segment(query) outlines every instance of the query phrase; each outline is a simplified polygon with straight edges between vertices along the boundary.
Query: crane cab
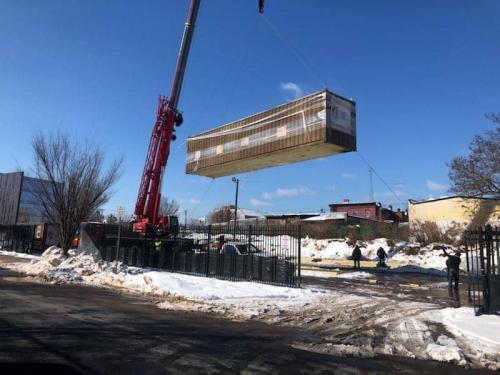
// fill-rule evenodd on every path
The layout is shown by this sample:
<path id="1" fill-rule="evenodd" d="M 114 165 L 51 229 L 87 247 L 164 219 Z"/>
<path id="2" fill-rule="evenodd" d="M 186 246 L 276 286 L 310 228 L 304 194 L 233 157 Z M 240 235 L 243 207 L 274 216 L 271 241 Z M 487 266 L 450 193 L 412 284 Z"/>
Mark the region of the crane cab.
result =
<path id="1" fill-rule="evenodd" d="M 179 224 L 178 217 L 174 215 L 163 215 L 165 216 L 160 216 L 157 224 L 152 224 L 149 220 L 145 219 L 136 221 L 133 222 L 133 231 L 141 234 L 147 237 L 176 237 L 179 232 Z"/>

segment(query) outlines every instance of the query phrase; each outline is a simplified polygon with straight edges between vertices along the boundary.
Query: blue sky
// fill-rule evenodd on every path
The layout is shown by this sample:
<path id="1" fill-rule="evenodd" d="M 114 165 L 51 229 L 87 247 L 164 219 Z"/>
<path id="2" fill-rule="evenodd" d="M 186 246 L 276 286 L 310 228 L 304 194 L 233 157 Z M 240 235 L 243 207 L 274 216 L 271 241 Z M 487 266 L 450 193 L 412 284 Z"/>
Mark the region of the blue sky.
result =
<path id="1" fill-rule="evenodd" d="M 234 185 L 229 177 L 213 179 L 185 175 L 185 139 L 189 136 L 326 87 L 357 102 L 357 134 L 358 150 L 397 194 L 397 199 L 374 174 L 375 199 L 383 203 L 404 207 L 408 198 L 417 199 L 445 195 L 449 184 L 446 164 L 453 156 L 465 153 L 472 136 L 491 127 L 483 114 L 500 111 L 500 2 L 495 0 L 462 1 L 454 0 L 375 1 L 289 0 L 267 0 L 264 18 L 257 13 L 256 0 L 204 0 L 202 4 L 179 107 L 184 113 L 185 123 L 178 131 L 164 181 L 164 194 L 176 199 L 192 218 L 202 216 L 217 205 L 233 201 Z M 35 131 L 51 132 L 61 128 L 74 136 L 75 142 L 89 137 L 104 146 L 108 158 L 125 156 L 123 175 L 116 187 L 116 193 L 105 209 L 108 214 L 122 204 L 129 212 L 133 210 L 159 94 L 168 93 L 189 0 L 149 1 L 3 0 L 0 19 L 0 171 L 29 170 L 32 160 L 30 140 Z M 316 211 L 344 198 L 359 201 L 369 197 L 369 168 L 356 153 L 349 153 L 240 175 L 240 206 L 270 213 Z"/>

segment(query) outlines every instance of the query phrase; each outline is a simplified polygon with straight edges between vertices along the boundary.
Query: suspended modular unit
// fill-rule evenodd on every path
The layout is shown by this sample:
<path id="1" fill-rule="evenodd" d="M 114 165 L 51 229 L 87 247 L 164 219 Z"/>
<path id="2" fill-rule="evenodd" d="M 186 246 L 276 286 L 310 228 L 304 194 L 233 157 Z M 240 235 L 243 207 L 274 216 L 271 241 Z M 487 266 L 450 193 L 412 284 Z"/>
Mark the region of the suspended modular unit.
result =
<path id="1" fill-rule="evenodd" d="M 187 142 L 187 152 L 186 173 L 200 175 L 214 178 L 312 159 L 356 150 L 356 121 L 355 102 L 334 94 L 327 90 L 323 90 L 252 116 L 233 122 L 189 138 Z"/>

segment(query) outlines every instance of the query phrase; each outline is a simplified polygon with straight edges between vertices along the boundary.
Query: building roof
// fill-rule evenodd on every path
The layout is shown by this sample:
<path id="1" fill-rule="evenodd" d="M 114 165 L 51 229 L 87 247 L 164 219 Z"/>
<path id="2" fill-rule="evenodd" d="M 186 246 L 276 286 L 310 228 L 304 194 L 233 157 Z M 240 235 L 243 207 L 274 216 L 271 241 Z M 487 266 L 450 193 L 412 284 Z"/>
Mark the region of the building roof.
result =
<path id="1" fill-rule="evenodd" d="M 496 201 L 500 201 L 499 199 L 482 197 L 473 197 L 461 195 L 455 195 L 451 196 L 447 196 L 434 199 L 423 200 L 419 201 L 411 199 L 408 200 L 410 204 L 414 204 L 412 205 L 419 204 L 432 202 L 451 199 L 459 198 L 462 199 L 472 199 L 481 200 Z"/>
<path id="2" fill-rule="evenodd" d="M 377 202 L 369 201 L 371 202 L 348 202 L 334 203 L 328 205 L 330 206 L 338 206 L 355 205 L 377 205 Z"/>
<path id="3" fill-rule="evenodd" d="M 276 218 L 274 219 L 280 218 L 299 217 L 310 217 L 319 215 L 320 214 L 316 212 L 314 213 L 296 213 L 276 214 L 266 214 L 265 217 L 268 218 Z"/>
<path id="4" fill-rule="evenodd" d="M 256 211 L 250 209 L 242 208 L 238 207 L 238 211 L 242 213 L 246 216 L 262 218 L 264 218 L 264 215 Z M 235 209 L 233 208 L 232 208 L 233 210 Z"/>
<path id="5" fill-rule="evenodd" d="M 348 217 L 347 213 L 343 212 L 334 212 L 332 213 L 327 213 L 316 216 L 308 217 L 310 218 L 303 219 L 303 221 L 314 221 L 335 220 L 344 220 Z"/>

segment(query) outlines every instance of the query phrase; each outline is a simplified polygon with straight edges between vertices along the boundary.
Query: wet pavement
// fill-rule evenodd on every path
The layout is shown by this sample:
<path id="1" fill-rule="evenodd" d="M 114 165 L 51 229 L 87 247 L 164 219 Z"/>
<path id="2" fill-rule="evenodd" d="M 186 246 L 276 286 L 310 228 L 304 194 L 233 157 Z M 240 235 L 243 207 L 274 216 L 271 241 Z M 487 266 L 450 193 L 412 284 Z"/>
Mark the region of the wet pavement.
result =
<path id="1" fill-rule="evenodd" d="M 402 374 L 418 374 L 426 371 L 439 374 L 465 374 L 465 369 L 436 362 L 384 356 L 370 359 L 336 357 L 292 348 L 292 344 L 298 342 L 305 343 L 313 339 L 310 332 L 304 329 L 278 327 L 257 322 L 235 322 L 215 317 L 205 313 L 191 313 L 162 310 L 156 307 L 147 298 L 122 294 L 108 289 L 69 285 L 52 285 L 31 282 L 23 276 L 1 268 L 1 262 L 10 261 L 3 256 L 0 260 L 0 374 L 31 374 L 35 373 L 68 374 L 138 374 L 232 373 L 289 374 L 297 373 Z M 487 373 L 478 369 L 467 373 Z"/>
<path id="2" fill-rule="evenodd" d="M 470 306 L 467 290 L 467 283 L 462 279 L 458 291 L 448 289 L 446 276 L 440 276 L 417 273 L 400 273 L 370 272 L 370 269 L 363 269 L 359 270 L 349 269 L 344 269 L 338 273 L 359 271 L 370 273 L 370 278 L 352 279 L 345 279 L 338 277 L 302 276 L 302 285 L 306 287 L 316 287 L 330 290 L 343 291 L 356 294 L 362 296 L 388 296 L 397 301 L 425 302 L 435 304 L 441 307 L 453 307 Z"/>

